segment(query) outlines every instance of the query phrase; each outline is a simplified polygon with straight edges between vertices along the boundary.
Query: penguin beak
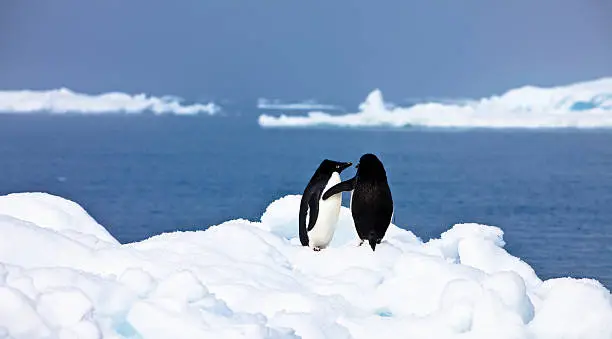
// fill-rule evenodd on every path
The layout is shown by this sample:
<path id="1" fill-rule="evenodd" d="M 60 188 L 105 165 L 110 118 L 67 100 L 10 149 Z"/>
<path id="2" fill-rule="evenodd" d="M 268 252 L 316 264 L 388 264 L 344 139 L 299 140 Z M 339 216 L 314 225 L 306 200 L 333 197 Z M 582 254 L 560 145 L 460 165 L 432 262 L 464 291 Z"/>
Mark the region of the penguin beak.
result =
<path id="1" fill-rule="evenodd" d="M 345 169 L 351 166 L 352 166 L 352 162 L 344 162 L 346 163 L 341 163 L 339 167 L 339 172 L 341 172 Z"/>

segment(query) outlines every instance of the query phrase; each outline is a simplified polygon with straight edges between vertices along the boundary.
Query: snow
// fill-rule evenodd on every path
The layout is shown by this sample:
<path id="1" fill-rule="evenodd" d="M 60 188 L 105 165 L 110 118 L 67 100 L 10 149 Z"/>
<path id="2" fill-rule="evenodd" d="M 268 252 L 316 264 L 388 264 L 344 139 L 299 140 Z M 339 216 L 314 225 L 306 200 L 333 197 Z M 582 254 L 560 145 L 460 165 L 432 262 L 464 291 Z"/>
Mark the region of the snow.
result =
<path id="1" fill-rule="evenodd" d="M 108 242 L 114 244 L 120 244 L 104 227 L 99 224 L 79 205 L 69 200 L 63 198 L 42 193 L 30 193 L 28 194 L 9 194 L 4 196 L 0 196 L 0 215 L 8 216 L 32 223 L 39 227 L 60 232 L 69 238 L 81 243 L 87 243 L 91 245 Z"/>
<path id="2" fill-rule="evenodd" d="M 42 112 L 54 114 L 70 113 L 81 114 L 128 113 L 152 112 L 158 114 L 193 115 L 202 113 L 212 115 L 218 112 L 220 108 L 213 103 L 203 104 L 182 105 L 179 98 L 170 96 L 158 97 L 141 94 L 134 95 L 120 92 L 112 92 L 93 95 L 75 92 L 66 88 L 48 90 L 18 90 L 0 91 L 0 113 L 25 113 Z"/>
<path id="3" fill-rule="evenodd" d="M 542 281 L 527 263 L 507 252 L 502 230 L 496 227 L 470 223 L 455 225 L 435 239 L 424 242 L 407 230 L 391 225 L 383 241 L 374 253 L 367 245 L 359 247 L 348 208 L 342 207 L 336 233 L 330 247 L 319 252 L 300 246 L 297 234 L 297 215 L 300 195 L 283 196 L 269 205 L 259 221 L 231 220 L 203 231 L 164 233 L 136 243 L 120 244 L 76 203 L 44 193 L 17 193 L 0 197 L 0 338 L 311 338 L 529 338 L 612 339 L 612 295 L 596 280 L 564 277 Z"/>
<path id="4" fill-rule="evenodd" d="M 446 101 L 421 103 L 408 107 L 394 107 L 384 101 L 382 93 L 379 89 L 372 91 L 360 106 L 358 112 L 340 115 L 334 115 L 318 111 L 313 111 L 304 116 L 286 115 L 282 114 L 278 116 L 260 115 L 258 121 L 261 127 L 302 127 L 323 125 L 341 127 L 384 127 L 399 128 L 412 126 L 444 128 L 593 128 L 612 127 L 612 78 L 603 78 L 564 86 L 547 88 L 528 86 L 510 90 L 503 94 L 477 100 L 450 102 Z"/>
<path id="5" fill-rule="evenodd" d="M 54 291 L 50 291 L 42 294 L 38 297 L 37 308 L 37 312 L 50 324 L 56 327 L 68 327 L 77 324 L 87 316 L 92 310 L 93 305 L 89 299 L 84 294 L 81 290 L 74 288 L 63 288 Z"/>

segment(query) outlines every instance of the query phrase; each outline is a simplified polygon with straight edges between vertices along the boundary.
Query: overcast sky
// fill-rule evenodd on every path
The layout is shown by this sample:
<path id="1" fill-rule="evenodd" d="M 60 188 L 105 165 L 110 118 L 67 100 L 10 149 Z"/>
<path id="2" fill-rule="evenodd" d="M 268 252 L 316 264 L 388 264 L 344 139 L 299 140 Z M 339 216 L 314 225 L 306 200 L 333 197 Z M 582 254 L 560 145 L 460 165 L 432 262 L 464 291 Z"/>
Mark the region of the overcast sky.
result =
<path id="1" fill-rule="evenodd" d="M 0 5 L 0 89 L 49 89 L 64 86 L 83 92 L 118 91 L 179 95 L 191 100 L 222 99 L 255 101 L 257 97 L 293 99 L 316 98 L 323 102 L 357 105 L 373 88 L 381 88 L 387 99 L 398 101 L 408 97 L 484 97 L 525 84 L 547 85 L 562 84 L 612 75 L 612 0 L 417 1 L 397 0 L 193 0 L 171 1 L 143 0 L 114 0 L 94 1 L 72 0 L 37 1 L 33 0 L 1 0 Z"/>

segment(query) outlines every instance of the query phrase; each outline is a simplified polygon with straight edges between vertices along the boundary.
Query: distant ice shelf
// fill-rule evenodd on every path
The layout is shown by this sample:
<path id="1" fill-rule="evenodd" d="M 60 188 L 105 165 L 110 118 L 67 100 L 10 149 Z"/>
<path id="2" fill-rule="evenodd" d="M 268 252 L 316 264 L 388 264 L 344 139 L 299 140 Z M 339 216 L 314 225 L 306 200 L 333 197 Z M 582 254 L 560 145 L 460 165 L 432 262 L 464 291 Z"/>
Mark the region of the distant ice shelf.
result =
<path id="1" fill-rule="evenodd" d="M 612 128 L 612 78 L 603 78 L 595 80 L 557 87 L 546 88 L 527 86 L 511 90 L 501 95 L 477 100 L 461 100 L 454 103 L 448 101 L 421 103 L 406 107 L 394 107 L 384 102 L 382 92 L 376 88 L 359 107 L 359 112 L 339 115 L 318 111 L 312 111 L 305 116 L 287 115 L 273 116 L 264 114 L 259 116 L 258 121 L 259 125 L 266 128 L 327 126 L 344 127 L 388 127 L 395 128 L 418 127 L 453 128 Z"/>
<path id="2" fill-rule="evenodd" d="M 314 110 L 318 109 L 325 110 L 342 110 L 343 108 L 339 106 L 326 104 L 320 104 L 313 100 L 304 101 L 302 102 L 286 103 L 279 100 L 271 100 L 264 98 L 259 98 L 257 102 L 257 109 L 282 110 Z"/>
<path id="3" fill-rule="evenodd" d="M 120 92 L 112 92 L 94 95 L 78 93 L 66 88 L 36 91 L 32 90 L 22 90 L 0 91 L 0 113 L 19 113 L 78 114 L 110 114 L 127 113 L 132 114 L 148 112 L 159 114 L 191 115 L 200 114 L 213 115 L 219 111 L 220 107 L 213 103 L 202 104 L 196 103 L 188 105 L 181 104 L 180 98 L 169 96 L 158 97 L 141 94 L 132 95 Z"/>

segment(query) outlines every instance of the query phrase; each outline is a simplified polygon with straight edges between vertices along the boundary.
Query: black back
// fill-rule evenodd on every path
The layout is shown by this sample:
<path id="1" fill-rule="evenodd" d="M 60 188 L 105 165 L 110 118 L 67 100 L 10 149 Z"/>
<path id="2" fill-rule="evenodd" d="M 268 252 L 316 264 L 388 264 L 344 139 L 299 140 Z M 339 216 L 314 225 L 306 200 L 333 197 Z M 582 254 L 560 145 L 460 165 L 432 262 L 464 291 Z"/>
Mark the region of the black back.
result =
<path id="1" fill-rule="evenodd" d="M 393 201 L 385 169 L 381 161 L 374 154 L 364 154 L 360 159 L 355 177 L 336 185 L 328 190 L 323 197 L 323 200 L 339 191 L 348 191 L 353 190 L 351 205 L 351 211 L 354 221 L 357 233 L 362 240 L 368 240 L 371 247 L 375 250 L 376 245 L 381 242 L 390 224 L 393 213 Z"/>
<path id="2" fill-rule="evenodd" d="M 309 242 L 307 234 L 314 226 L 318 217 L 319 207 L 319 200 L 333 172 L 341 173 L 346 168 L 353 164 L 349 162 L 339 162 L 327 159 L 324 159 L 319 166 L 311 178 L 303 192 L 300 205 L 299 216 L 299 233 L 300 241 L 303 246 L 308 246 Z M 306 225 L 306 219 L 308 211 L 310 211 L 309 216 L 308 225 Z"/>

